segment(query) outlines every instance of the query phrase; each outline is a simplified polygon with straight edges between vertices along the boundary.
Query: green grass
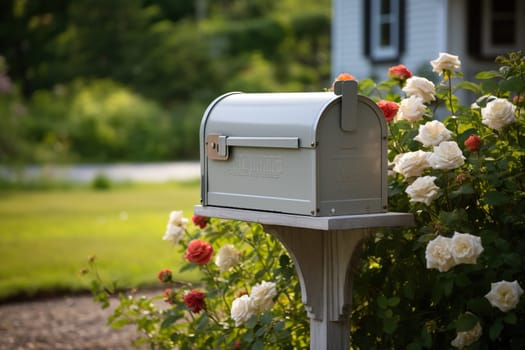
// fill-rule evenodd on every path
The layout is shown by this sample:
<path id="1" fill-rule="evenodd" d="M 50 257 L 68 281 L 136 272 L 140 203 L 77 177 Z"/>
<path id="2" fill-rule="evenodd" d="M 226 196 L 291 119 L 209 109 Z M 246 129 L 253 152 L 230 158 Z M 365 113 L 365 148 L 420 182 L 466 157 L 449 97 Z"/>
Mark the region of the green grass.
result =
<path id="1" fill-rule="evenodd" d="M 124 288 L 140 286 L 156 283 L 156 273 L 163 268 L 169 268 L 176 272 L 182 257 L 174 245 L 162 239 L 170 210 L 183 210 L 186 217 L 191 217 L 194 205 L 199 202 L 199 182 L 162 184 L 137 184 L 122 186 L 113 186 L 110 190 L 100 191 L 84 188 L 45 190 L 4 190 L 0 192 L 0 300 L 19 295 L 31 296 L 37 293 L 59 291 L 77 291 L 87 289 L 91 278 L 80 275 L 79 271 L 87 265 L 88 257 L 95 255 L 99 270 L 103 278 L 108 281 L 117 280 L 117 285 Z M 197 276 L 193 273 L 176 275 L 179 280 L 194 280 Z"/>

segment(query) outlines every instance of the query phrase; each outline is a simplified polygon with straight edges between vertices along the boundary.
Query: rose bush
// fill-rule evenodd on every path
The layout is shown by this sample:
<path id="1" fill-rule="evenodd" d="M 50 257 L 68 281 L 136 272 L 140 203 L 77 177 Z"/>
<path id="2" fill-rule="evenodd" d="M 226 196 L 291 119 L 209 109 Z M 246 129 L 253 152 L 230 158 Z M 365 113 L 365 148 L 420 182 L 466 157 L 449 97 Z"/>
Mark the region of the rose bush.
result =
<path id="1" fill-rule="evenodd" d="M 359 81 L 360 94 L 370 96 L 384 113 L 389 131 L 389 211 L 412 212 L 416 222 L 412 228 L 378 230 L 364 246 L 353 284 L 353 306 L 351 318 L 352 349 L 525 349 L 525 303 L 521 300 L 525 283 L 525 205 L 525 137 L 524 131 L 525 59 L 520 52 L 498 57 L 499 70 L 476 74 L 477 82 L 464 81 L 459 57 L 442 52 L 432 63 L 436 81 L 416 76 L 401 64 L 388 71 L 389 80 L 377 83 L 369 79 Z M 153 348 L 206 349 L 220 348 L 265 349 L 308 349 L 309 328 L 305 311 L 300 302 L 300 288 L 290 259 L 280 244 L 264 233 L 259 225 L 223 220 L 192 220 L 196 224 L 188 227 L 180 212 L 173 212 L 164 238 L 174 242 L 188 259 L 182 270 L 199 269 L 202 277 L 200 284 L 174 284 L 166 288 L 163 297 L 169 307 L 162 311 L 152 305 L 152 300 L 123 295 L 110 322 L 117 325 L 135 323 Z M 107 305 L 108 292 L 97 278 L 92 285 L 96 299 Z M 173 284 L 165 270 L 158 277 L 164 283 Z M 347 73 L 338 79 L 356 79 Z M 193 292 L 193 299 L 188 303 L 185 297 Z"/>
<path id="2" fill-rule="evenodd" d="M 182 212 L 173 210 L 169 216 L 166 232 L 163 238 L 174 243 L 179 253 L 185 257 L 185 264 L 177 268 L 181 271 L 198 270 L 202 279 L 195 283 L 185 283 L 173 280 L 172 266 L 161 268 L 156 276 L 163 291 L 160 295 L 150 298 L 142 297 L 133 292 L 120 294 L 120 303 L 108 321 L 113 326 L 136 325 L 138 337 L 134 344 L 146 343 L 153 349 L 307 349 L 309 345 L 309 326 L 304 308 L 301 303 L 300 286 L 292 262 L 281 244 L 263 232 L 260 225 L 240 222 L 193 216 L 191 222 L 183 217 Z M 92 283 L 92 292 L 104 307 L 109 305 L 108 299 L 115 289 L 106 287 L 97 277 Z M 96 266 L 93 260 L 89 269 L 96 275 Z"/>
<path id="3" fill-rule="evenodd" d="M 435 92 L 427 81 L 411 77 L 404 85 L 393 79 L 378 83 L 368 79 L 359 81 L 360 92 L 378 101 L 387 100 L 400 104 L 400 111 L 418 97 L 424 101 L 425 111 L 417 117 L 407 118 L 405 114 L 399 114 L 389 123 L 389 158 L 392 170 L 389 174 L 389 211 L 413 212 L 417 224 L 409 230 L 384 230 L 367 242 L 358 276 L 354 282 L 354 307 L 352 315 L 352 343 L 357 349 L 443 349 L 452 348 L 485 349 L 525 349 L 525 335 L 520 334 L 525 324 L 525 306 L 522 299 L 522 287 L 525 283 L 525 241 L 522 236 L 525 232 L 525 176 L 525 125 L 522 98 L 525 94 L 525 59 L 520 52 L 497 58 L 498 70 L 477 73 L 476 82 L 464 81 L 459 57 L 442 52 L 431 64 L 438 76 L 435 82 Z"/>

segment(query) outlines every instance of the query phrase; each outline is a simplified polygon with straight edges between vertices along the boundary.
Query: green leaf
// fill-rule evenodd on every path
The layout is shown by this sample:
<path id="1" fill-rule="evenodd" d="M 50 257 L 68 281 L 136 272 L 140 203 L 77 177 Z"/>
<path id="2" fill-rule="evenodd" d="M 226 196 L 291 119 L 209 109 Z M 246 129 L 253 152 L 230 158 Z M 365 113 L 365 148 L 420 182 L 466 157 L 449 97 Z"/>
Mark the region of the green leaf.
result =
<path id="1" fill-rule="evenodd" d="M 498 90 L 498 85 L 497 81 L 493 80 L 487 80 L 483 82 L 482 83 L 482 89 L 487 93 L 491 93 Z"/>
<path id="2" fill-rule="evenodd" d="M 471 330 L 479 321 L 477 317 L 474 314 L 470 313 L 464 313 L 457 319 L 455 323 L 455 327 L 457 332 L 462 332 Z"/>
<path id="3" fill-rule="evenodd" d="M 256 330 L 255 335 L 256 337 L 260 337 L 264 335 L 266 333 L 266 329 L 263 327 L 261 327 Z"/>
<path id="4" fill-rule="evenodd" d="M 262 340 L 261 339 L 257 339 L 259 340 L 256 340 L 254 344 L 252 345 L 251 349 L 254 350 L 264 350 L 264 345 Z"/>
<path id="5" fill-rule="evenodd" d="M 490 192 L 487 192 L 484 197 L 484 201 L 489 205 L 494 206 L 499 206 L 505 204 L 509 201 L 508 197 L 505 193 L 501 192 L 494 191 Z"/>
<path id="6" fill-rule="evenodd" d="M 406 349 L 409 350 L 419 350 L 423 349 L 421 344 L 418 342 L 415 341 L 409 344 L 408 344 Z"/>
<path id="7" fill-rule="evenodd" d="M 507 313 L 503 319 L 503 320 L 505 323 L 515 325 L 517 322 L 517 317 L 515 313 L 513 312 L 509 312 L 511 313 Z"/>
<path id="8" fill-rule="evenodd" d="M 458 83 L 455 85 L 456 89 L 462 89 L 466 90 L 471 91 L 477 94 L 481 93 L 481 89 L 480 85 L 477 84 L 472 82 L 466 81 L 462 81 Z"/>
<path id="9" fill-rule="evenodd" d="M 484 71 L 477 73 L 475 76 L 476 79 L 490 79 L 498 77 L 502 77 L 500 73 L 497 71 Z"/>
<path id="10" fill-rule="evenodd" d="M 209 322 L 209 318 L 207 314 L 203 314 L 199 320 L 196 326 L 196 329 L 201 331 L 205 328 L 206 328 Z"/>
<path id="11" fill-rule="evenodd" d="M 384 295 L 380 295 L 377 300 L 378 306 L 382 309 L 387 309 L 388 307 L 388 300 Z"/>
<path id="12" fill-rule="evenodd" d="M 501 319 L 498 319 L 490 326 L 489 331 L 489 335 L 491 340 L 496 340 L 499 336 L 504 327 Z"/>
<path id="13" fill-rule="evenodd" d="M 474 194 L 475 192 L 475 190 L 472 185 L 467 183 L 467 184 L 462 185 L 456 190 L 451 193 L 451 197 L 453 198 L 461 195 L 465 195 Z"/>
<path id="14" fill-rule="evenodd" d="M 397 317 L 388 317 L 390 318 L 385 318 L 383 321 L 383 331 L 388 334 L 393 334 L 396 329 L 398 324 L 398 320 Z"/>
<path id="15" fill-rule="evenodd" d="M 423 327 L 421 334 L 421 339 L 423 343 L 423 347 L 430 349 L 432 348 L 432 338 L 429 332 L 428 331 L 427 327 Z"/>
<path id="16" fill-rule="evenodd" d="M 519 93 L 520 93 L 525 90 L 525 83 L 521 78 L 517 77 L 512 77 L 508 79 L 500 81 L 499 83 L 499 87 L 503 90 Z"/>
<path id="17" fill-rule="evenodd" d="M 285 323 L 281 321 L 279 321 L 275 323 L 273 327 L 275 329 L 273 330 L 279 331 L 285 328 Z"/>
<path id="18" fill-rule="evenodd" d="M 244 324 L 246 328 L 251 329 L 252 329 L 256 326 L 257 322 L 257 318 L 254 316 L 253 316 Z"/>
<path id="19" fill-rule="evenodd" d="M 393 307 L 397 306 L 400 302 L 400 298 L 398 297 L 392 297 L 388 299 L 388 305 L 392 307 Z"/>

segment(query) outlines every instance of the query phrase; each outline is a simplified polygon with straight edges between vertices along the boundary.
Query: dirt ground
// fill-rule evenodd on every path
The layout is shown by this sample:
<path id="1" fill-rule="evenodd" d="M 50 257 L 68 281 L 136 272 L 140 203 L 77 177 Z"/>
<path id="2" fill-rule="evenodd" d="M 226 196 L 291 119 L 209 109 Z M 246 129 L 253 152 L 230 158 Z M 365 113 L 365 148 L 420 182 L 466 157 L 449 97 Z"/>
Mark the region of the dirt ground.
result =
<path id="1" fill-rule="evenodd" d="M 113 329 L 105 325 L 107 318 L 117 304 L 114 300 L 110 308 L 103 310 L 92 299 L 91 295 L 59 297 L 33 301 L 17 302 L 0 305 L 0 350 L 118 350 L 137 349 L 130 344 L 137 334 L 132 326 L 119 329 Z M 148 347 L 142 347 L 138 349 L 146 349 Z"/>

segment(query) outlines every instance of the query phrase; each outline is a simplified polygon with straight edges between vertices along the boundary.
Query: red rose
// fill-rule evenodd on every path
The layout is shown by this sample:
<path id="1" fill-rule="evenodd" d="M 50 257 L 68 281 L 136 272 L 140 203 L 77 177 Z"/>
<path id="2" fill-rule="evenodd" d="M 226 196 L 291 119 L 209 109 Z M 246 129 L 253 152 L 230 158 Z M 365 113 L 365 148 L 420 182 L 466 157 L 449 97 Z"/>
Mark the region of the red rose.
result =
<path id="1" fill-rule="evenodd" d="M 193 215 L 192 217 L 192 221 L 195 225 L 201 227 L 199 228 L 204 229 L 208 223 L 209 220 L 208 217 L 196 215 Z"/>
<path id="2" fill-rule="evenodd" d="M 480 136 L 473 134 L 469 136 L 464 143 L 464 144 L 470 152 L 473 152 L 478 150 L 480 146 L 481 142 L 481 140 Z"/>
<path id="3" fill-rule="evenodd" d="M 387 122 L 389 122 L 393 120 L 396 115 L 399 108 L 398 104 L 394 102 L 385 100 L 382 100 L 377 102 L 378 107 L 381 109 L 384 115 Z"/>
<path id="4" fill-rule="evenodd" d="M 157 276 L 160 281 L 164 283 L 171 282 L 172 280 L 172 271 L 168 269 L 164 269 L 160 271 Z"/>
<path id="5" fill-rule="evenodd" d="M 191 291 L 186 293 L 183 298 L 185 303 L 188 308 L 190 308 L 193 313 L 198 313 L 203 309 L 205 309 L 205 302 L 204 300 L 205 294 L 195 289 Z"/>
<path id="6" fill-rule="evenodd" d="M 210 244 L 199 239 L 197 239 L 190 242 L 187 249 L 184 257 L 190 262 L 197 263 L 195 264 L 201 265 L 205 264 L 210 261 L 213 254 L 213 248 Z"/>
<path id="7" fill-rule="evenodd" d="M 176 292 L 174 289 L 173 289 L 168 288 L 163 291 L 164 301 L 170 304 L 175 304 L 176 300 Z"/>
<path id="8" fill-rule="evenodd" d="M 401 64 L 399 65 L 390 67 L 388 71 L 388 75 L 391 79 L 404 80 L 408 79 L 408 78 L 412 77 L 412 72 L 405 66 Z"/>

